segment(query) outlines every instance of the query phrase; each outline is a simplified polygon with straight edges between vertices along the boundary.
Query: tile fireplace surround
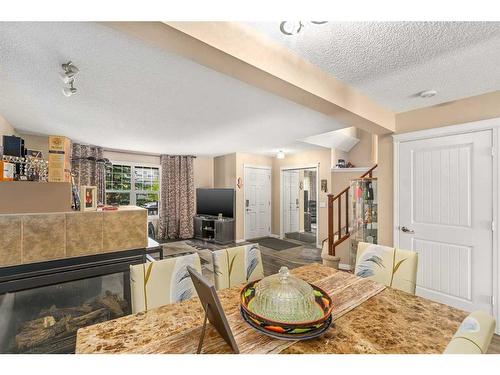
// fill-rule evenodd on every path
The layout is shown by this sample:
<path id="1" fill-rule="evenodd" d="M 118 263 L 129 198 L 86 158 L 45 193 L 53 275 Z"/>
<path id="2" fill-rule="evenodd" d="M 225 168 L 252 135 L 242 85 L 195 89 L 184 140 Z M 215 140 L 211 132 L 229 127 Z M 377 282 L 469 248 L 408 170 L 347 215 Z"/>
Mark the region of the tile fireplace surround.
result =
<path id="1" fill-rule="evenodd" d="M 116 211 L 51 213 L 41 214 L 16 214 L 0 215 L 0 231 L 2 238 L 0 245 L 0 267 L 10 266 L 59 259 L 117 251 L 147 247 L 147 210 L 137 207 L 125 206 Z"/>

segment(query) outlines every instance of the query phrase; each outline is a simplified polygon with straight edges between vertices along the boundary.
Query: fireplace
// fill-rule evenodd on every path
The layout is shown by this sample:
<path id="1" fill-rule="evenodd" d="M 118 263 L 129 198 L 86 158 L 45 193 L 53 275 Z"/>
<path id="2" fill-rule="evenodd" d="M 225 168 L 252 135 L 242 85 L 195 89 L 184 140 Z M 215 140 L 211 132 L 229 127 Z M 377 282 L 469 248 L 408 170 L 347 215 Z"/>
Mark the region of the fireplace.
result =
<path id="1" fill-rule="evenodd" d="M 75 349 L 76 333 L 79 328 L 119 317 L 130 313 L 130 296 L 129 265 L 144 263 L 148 254 L 155 251 L 148 248 L 45 262 L 9 267 L 0 268 L 0 353 L 73 353 Z"/>

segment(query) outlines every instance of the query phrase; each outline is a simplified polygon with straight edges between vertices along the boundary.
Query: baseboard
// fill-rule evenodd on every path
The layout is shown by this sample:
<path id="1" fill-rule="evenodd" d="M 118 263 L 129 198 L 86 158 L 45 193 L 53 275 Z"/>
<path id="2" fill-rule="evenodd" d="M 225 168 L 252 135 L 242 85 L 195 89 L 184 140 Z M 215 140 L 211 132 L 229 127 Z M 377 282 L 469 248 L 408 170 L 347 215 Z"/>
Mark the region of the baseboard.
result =
<path id="1" fill-rule="evenodd" d="M 267 235 L 270 237 L 280 239 L 281 238 L 280 235 L 274 234 L 270 233 L 272 234 Z"/>
<path id="2" fill-rule="evenodd" d="M 345 264 L 339 263 L 339 269 L 342 270 L 350 271 L 351 270 L 351 266 L 349 264 Z"/>
<path id="3" fill-rule="evenodd" d="M 236 242 L 234 243 L 242 243 L 247 241 L 244 239 L 239 239 L 234 241 Z"/>

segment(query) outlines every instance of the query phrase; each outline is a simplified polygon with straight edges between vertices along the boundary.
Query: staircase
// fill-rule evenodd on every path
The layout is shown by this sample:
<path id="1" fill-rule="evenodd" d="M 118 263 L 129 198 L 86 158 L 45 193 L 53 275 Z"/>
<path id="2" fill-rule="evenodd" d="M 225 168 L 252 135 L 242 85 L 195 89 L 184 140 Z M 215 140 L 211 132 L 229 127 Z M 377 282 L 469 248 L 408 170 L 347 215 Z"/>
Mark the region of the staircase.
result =
<path id="1" fill-rule="evenodd" d="M 350 187 L 349 186 L 334 196 L 333 194 L 328 194 L 328 238 L 322 242 L 328 241 L 328 255 L 335 256 L 335 248 L 350 237 L 349 222 L 349 191 Z M 376 164 L 362 175 L 358 178 L 372 178 L 373 172 L 377 166 Z M 335 231 L 334 214 L 334 209 L 336 203 L 338 208 L 337 213 L 337 221 L 336 226 L 337 231 Z M 342 218 L 344 217 L 345 223 L 343 227 L 342 223 Z M 345 209 L 343 213 L 342 207 L 345 203 Z"/>

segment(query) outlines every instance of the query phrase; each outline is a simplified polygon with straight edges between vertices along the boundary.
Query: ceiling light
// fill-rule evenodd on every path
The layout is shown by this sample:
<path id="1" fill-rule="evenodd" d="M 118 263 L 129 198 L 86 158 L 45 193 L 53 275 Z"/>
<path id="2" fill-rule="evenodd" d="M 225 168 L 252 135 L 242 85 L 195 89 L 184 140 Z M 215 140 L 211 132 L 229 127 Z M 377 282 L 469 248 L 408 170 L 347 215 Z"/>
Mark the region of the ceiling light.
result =
<path id="1" fill-rule="evenodd" d="M 284 34 L 288 36 L 294 35 L 299 33 L 303 29 L 305 25 L 305 21 L 282 21 L 280 24 L 280 31 Z M 314 25 L 319 25 L 327 23 L 329 21 L 310 21 L 308 22 Z"/>
<path id="2" fill-rule="evenodd" d="M 77 90 L 73 85 L 74 81 L 72 80 L 69 82 L 70 86 L 71 87 L 66 87 L 62 89 L 63 94 L 67 97 L 69 97 L 75 94 L 76 94 Z"/>
<path id="3" fill-rule="evenodd" d="M 437 92 L 436 90 L 427 90 L 420 92 L 418 95 L 422 98 L 429 98 L 434 96 L 438 93 Z"/>
<path id="4" fill-rule="evenodd" d="M 64 83 L 68 84 L 72 78 L 73 79 L 79 72 L 79 69 L 69 61 L 68 63 L 62 64 L 62 69 L 63 67 L 64 72 L 60 74 L 60 78 L 62 79 Z"/>
<path id="5" fill-rule="evenodd" d="M 79 72 L 79 70 L 70 60 L 69 62 L 62 64 L 63 73 L 60 73 L 60 77 L 64 83 L 70 86 L 62 89 L 63 93 L 67 98 L 73 95 L 78 91 L 74 86 L 74 81 L 76 76 Z"/>
<path id="6" fill-rule="evenodd" d="M 287 35 L 291 35 L 298 34 L 301 30 L 303 26 L 302 22 L 300 21 L 282 21 L 280 25 L 280 30 L 283 34 Z"/>
<path id="7" fill-rule="evenodd" d="M 283 159 L 285 158 L 285 154 L 284 152 L 280 150 L 277 154 L 276 157 L 278 159 Z"/>

